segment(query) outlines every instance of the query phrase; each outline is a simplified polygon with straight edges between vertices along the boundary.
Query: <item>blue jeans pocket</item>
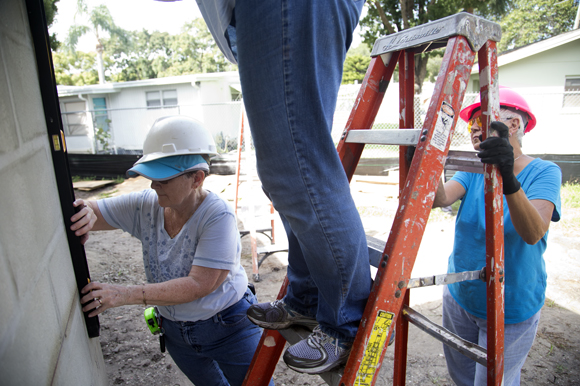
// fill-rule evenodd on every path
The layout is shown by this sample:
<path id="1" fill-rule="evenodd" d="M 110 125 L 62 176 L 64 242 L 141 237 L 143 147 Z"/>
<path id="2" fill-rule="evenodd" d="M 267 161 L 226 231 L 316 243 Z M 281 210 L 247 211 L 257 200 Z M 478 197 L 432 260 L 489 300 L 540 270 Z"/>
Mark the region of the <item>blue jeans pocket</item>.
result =
<path id="1" fill-rule="evenodd" d="M 255 297 L 248 288 L 240 301 L 226 309 L 216 314 L 217 321 L 221 326 L 228 327 L 234 327 L 243 324 L 244 322 L 251 323 L 247 317 L 247 310 L 250 306 L 256 302 Z"/>

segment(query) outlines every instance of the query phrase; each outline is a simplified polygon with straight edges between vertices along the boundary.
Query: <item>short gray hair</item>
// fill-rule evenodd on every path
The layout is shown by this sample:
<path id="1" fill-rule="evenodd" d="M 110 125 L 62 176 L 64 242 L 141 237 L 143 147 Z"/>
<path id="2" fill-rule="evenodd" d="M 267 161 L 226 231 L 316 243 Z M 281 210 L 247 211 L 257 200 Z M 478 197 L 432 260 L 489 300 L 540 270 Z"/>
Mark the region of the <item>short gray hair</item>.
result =
<path id="1" fill-rule="evenodd" d="M 500 120 L 504 121 L 503 120 L 511 118 L 518 118 L 519 124 L 519 128 L 516 134 L 519 145 L 522 146 L 522 140 L 524 135 L 525 129 L 527 122 L 527 117 L 520 112 L 511 108 L 501 107 L 500 110 Z"/>

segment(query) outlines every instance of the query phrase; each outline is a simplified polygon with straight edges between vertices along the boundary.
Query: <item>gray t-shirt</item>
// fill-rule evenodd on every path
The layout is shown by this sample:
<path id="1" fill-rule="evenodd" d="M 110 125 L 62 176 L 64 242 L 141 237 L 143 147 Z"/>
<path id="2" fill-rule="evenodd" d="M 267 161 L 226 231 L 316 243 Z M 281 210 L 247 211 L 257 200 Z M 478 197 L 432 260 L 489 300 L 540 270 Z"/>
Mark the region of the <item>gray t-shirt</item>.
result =
<path id="1" fill-rule="evenodd" d="M 99 208 L 106 222 L 110 225 L 128 232 L 142 242 L 143 258 L 148 283 L 158 283 L 187 276 L 193 265 L 210 268 L 230 270 L 226 279 L 213 293 L 188 303 L 171 306 L 159 306 L 160 313 L 166 318 L 176 321 L 192 321 L 205 320 L 239 301 L 247 289 L 248 280 L 244 269 L 240 262 L 241 254 L 241 243 L 235 215 L 230 205 L 216 194 L 210 191 L 201 205 L 183 227 L 177 236 L 171 239 L 164 228 L 164 209 L 158 205 L 158 197 L 154 190 L 149 189 L 142 191 L 105 199 L 99 201 Z"/>
<path id="2" fill-rule="evenodd" d="M 231 49 L 228 41 L 225 36 L 226 32 L 231 21 L 233 11 L 235 4 L 235 0 L 196 0 L 203 17 L 216 43 L 228 61 L 234 64 L 238 63 Z"/>

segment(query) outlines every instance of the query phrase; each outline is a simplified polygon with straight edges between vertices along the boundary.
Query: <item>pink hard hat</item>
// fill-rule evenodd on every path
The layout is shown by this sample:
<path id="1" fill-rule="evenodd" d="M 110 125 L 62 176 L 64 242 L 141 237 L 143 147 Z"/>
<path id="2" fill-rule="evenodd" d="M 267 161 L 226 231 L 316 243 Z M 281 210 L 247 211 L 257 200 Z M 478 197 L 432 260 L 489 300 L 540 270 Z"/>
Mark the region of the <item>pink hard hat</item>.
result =
<path id="1" fill-rule="evenodd" d="M 531 131 L 536 125 L 536 119 L 525 99 L 519 94 L 510 88 L 500 85 L 499 90 L 500 106 L 510 107 L 525 112 L 529 117 L 524 133 Z M 480 108 L 480 96 L 478 96 L 475 103 L 460 111 L 460 117 L 467 122 L 471 117 L 475 109 Z"/>

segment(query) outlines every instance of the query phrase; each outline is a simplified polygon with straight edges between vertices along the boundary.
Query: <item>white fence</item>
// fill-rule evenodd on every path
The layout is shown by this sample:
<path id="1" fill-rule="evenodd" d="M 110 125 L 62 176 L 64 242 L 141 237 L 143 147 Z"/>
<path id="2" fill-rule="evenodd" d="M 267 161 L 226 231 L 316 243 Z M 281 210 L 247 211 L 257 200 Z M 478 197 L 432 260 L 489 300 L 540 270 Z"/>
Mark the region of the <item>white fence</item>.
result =
<path id="1" fill-rule="evenodd" d="M 141 152 L 143 142 L 150 127 L 158 117 L 175 114 L 189 115 L 201 120 L 213 134 L 220 151 L 227 152 L 237 148 L 241 101 L 197 106 L 180 105 L 164 108 L 133 108 L 70 112 L 62 114 L 69 152 L 74 153 L 88 152 L 93 153 L 132 154 Z M 524 151 L 529 154 L 578 154 L 577 142 L 572 139 L 580 137 L 580 92 L 557 93 L 536 91 L 527 93 L 523 90 L 517 90 L 528 102 L 538 121 L 537 127 L 524 138 Z M 360 85 L 347 85 L 340 88 L 333 124 L 332 135 L 337 144 L 352 109 Z M 398 129 L 398 83 L 392 83 L 388 88 L 372 129 Z M 433 85 L 425 84 L 423 94 L 415 96 L 415 127 L 422 127 L 426 111 L 429 105 Z M 450 148 L 457 149 L 470 150 L 471 146 L 465 123 L 459 118 Z M 362 158 L 381 158 L 398 156 L 397 146 L 366 145 Z M 466 94 L 463 105 L 467 106 L 475 101 L 477 94 Z M 84 142 L 84 147 L 75 145 Z"/>

